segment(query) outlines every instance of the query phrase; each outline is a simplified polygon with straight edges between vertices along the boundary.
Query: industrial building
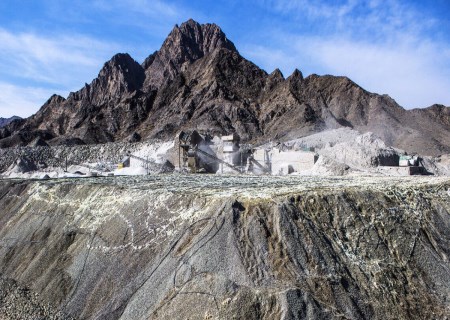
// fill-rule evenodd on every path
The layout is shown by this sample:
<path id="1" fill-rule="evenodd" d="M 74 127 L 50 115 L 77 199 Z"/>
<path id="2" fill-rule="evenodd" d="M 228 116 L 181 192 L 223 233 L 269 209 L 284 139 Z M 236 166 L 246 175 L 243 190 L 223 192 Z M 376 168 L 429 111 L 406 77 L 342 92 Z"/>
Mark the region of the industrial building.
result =
<path id="1" fill-rule="evenodd" d="M 426 173 L 423 166 L 420 166 L 421 159 L 417 156 L 403 155 L 399 157 L 398 166 L 378 166 L 377 171 L 386 175 L 395 176 L 421 175 Z"/>
<path id="2" fill-rule="evenodd" d="M 318 155 L 314 152 L 310 151 L 283 150 L 282 148 L 272 147 L 274 148 L 256 149 L 253 153 L 253 157 L 256 162 L 263 163 L 268 172 L 275 175 L 283 175 L 310 170 L 318 159 Z"/>
<path id="3" fill-rule="evenodd" d="M 215 139 L 209 134 L 201 134 L 195 130 L 191 132 L 181 132 L 178 136 L 178 140 L 176 144 L 178 148 L 178 162 L 180 170 L 195 173 L 229 173 L 240 174 L 244 173 L 255 174 L 268 174 L 281 175 L 310 170 L 318 158 L 317 154 L 311 151 L 302 151 L 286 150 L 276 147 L 253 147 L 249 145 L 241 146 L 239 136 L 235 134 L 223 136 L 219 140 Z"/>

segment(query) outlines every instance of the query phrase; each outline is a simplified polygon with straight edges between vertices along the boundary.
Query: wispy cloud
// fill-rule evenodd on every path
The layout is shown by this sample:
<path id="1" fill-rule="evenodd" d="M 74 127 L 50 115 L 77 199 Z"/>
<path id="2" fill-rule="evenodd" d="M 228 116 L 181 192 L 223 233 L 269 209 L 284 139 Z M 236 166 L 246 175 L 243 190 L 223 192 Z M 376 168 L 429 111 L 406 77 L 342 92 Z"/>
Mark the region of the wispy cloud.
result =
<path id="1" fill-rule="evenodd" d="M 274 10 L 284 13 L 291 14 L 295 13 L 299 15 L 306 15 L 312 18 L 333 17 L 340 17 L 345 15 L 355 8 L 358 3 L 358 0 L 349 0 L 337 3 L 331 3 L 324 1 L 298 0 L 261 0 L 260 4 L 267 6 Z"/>
<path id="2" fill-rule="evenodd" d="M 54 93 L 52 90 L 46 89 L 39 87 L 32 87 L 12 85 L 8 83 L 0 82 L 0 115 L 3 117 L 10 117 L 14 115 L 23 117 L 27 117 L 36 112 L 41 105 Z"/>
<path id="3" fill-rule="evenodd" d="M 173 5 L 163 1 L 153 0 L 126 0 L 122 1 L 116 1 L 119 5 L 129 10 L 153 17 L 158 17 L 164 19 L 171 18 L 171 19 L 175 18 L 179 15 L 179 11 L 177 7 Z"/>
<path id="4" fill-rule="evenodd" d="M 439 22 L 433 18 L 422 15 L 417 9 L 397 0 L 372 1 L 350 0 L 337 3 L 328 1 L 288 0 L 271 1 L 263 1 L 263 5 L 287 15 L 293 12 L 304 16 L 300 17 L 311 20 L 326 18 L 323 24 L 316 24 L 321 30 L 294 32 L 290 30 L 271 30 L 266 35 L 269 45 L 247 44 L 244 53 L 265 68 L 273 69 L 277 62 L 284 73 L 290 73 L 295 67 L 307 73 L 345 75 L 372 92 L 385 93 L 390 95 L 406 108 L 423 107 L 436 103 L 450 104 L 450 72 L 449 68 L 450 54 L 450 43 L 434 36 L 439 33 L 438 27 Z"/>
<path id="5" fill-rule="evenodd" d="M 76 84 L 74 79 L 78 79 L 82 76 L 86 76 L 86 80 L 95 76 L 94 69 L 97 72 L 105 60 L 110 57 L 116 52 L 118 45 L 103 42 L 81 35 L 67 35 L 45 36 L 32 33 L 15 33 L 2 29 L 0 29 L 0 70 L 0 77 L 4 79 L 8 77 L 13 77 L 59 85 L 66 87 L 71 87 Z"/>
<path id="6" fill-rule="evenodd" d="M 266 72 L 270 73 L 278 68 L 284 72 L 292 72 L 294 67 L 303 64 L 298 60 L 300 56 L 289 54 L 284 48 L 280 49 L 259 45 L 255 45 L 249 44 L 243 46 L 240 50 L 241 54 L 248 59 L 254 62 L 261 67 L 266 70 Z M 284 74 L 285 77 L 289 76 L 289 74 Z"/>
<path id="7" fill-rule="evenodd" d="M 84 82 L 90 82 L 97 74 L 104 62 L 108 60 L 112 55 L 119 51 L 119 45 L 100 41 L 83 35 L 40 35 L 28 32 L 16 33 L 0 28 L 0 84 L 0 115 L 16 113 L 23 116 L 36 112 L 51 94 L 56 93 L 65 95 L 70 91 L 75 91 L 82 87 Z"/>
<path id="8" fill-rule="evenodd" d="M 92 2 L 93 6 L 104 11 L 109 11 L 124 10 L 127 12 L 132 12 L 136 13 L 140 15 L 145 15 L 162 19 L 169 18 L 174 18 L 179 15 L 179 11 L 177 7 L 167 2 L 158 0 L 108 0 L 110 1 L 102 0 L 97 0 Z"/>
<path id="9" fill-rule="evenodd" d="M 185 19 L 186 15 L 193 14 L 191 10 L 183 5 L 176 5 L 172 2 L 159 0 L 94 0 L 87 7 L 82 9 L 84 16 L 90 16 L 93 21 L 92 25 L 98 25 L 99 29 L 104 29 L 104 26 L 108 26 L 105 36 L 116 39 L 127 45 L 128 49 L 133 51 L 137 58 L 143 60 L 151 53 L 159 48 L 165 38 L 173 26 L 180 21 Z"/>
<path id="10" fill-rule="evenodd" d="M 310 56 L 314 56 L 317 61 L 327 73 L 348 76 L 368 90 L 388 94 L 395 98 L 400 105 L 408 108 L 425 107 L 435 103 L 450 103 L 450 80 L 448 71 L 443 70 L 446 62 L 450 60 L 449 52 L 437 44 L 428 42 L 423 43 L 399 42 L 395 45 L 383 45 L 364 42 L 356 42 L 340 39 L 323 39 L 313 38 L 302 41 L 308 49 L 306 53 Z"/>
<path id="11" fill-rule="evenodd" d="M 432 18 L 426 18 L 412 5 L 403 1 L 395 0 L 386 0 L 382 1 L 376 0 L 348 0 L 342 1 L 312 0 L 255 0 L 262 6 L 269 10 L 275 11 L 295 19 L 311 22 L 319 20 L 320 23 L 315 24 L 316 29 L 315 32 L 320 32 L 320 28 L 327 32 L 340 32 L 350 33 L 354 35 L 370 32 L 372 37 L 374 31 L 378 34 L 384 34 L 394 31 L 417 31 L 425 29 L 436 24 L 436 21 Z"/>

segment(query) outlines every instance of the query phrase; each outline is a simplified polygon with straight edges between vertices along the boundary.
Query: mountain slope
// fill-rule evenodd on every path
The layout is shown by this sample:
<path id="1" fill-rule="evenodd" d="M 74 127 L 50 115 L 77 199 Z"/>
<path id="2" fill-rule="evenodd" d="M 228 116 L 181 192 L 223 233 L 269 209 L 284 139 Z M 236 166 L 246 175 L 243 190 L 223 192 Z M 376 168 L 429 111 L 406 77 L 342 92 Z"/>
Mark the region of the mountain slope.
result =
<path id="1" fill-rule="evenodd" d="M 199 24 L 191 19 L 172 30 L 160 49 L 151 55 L 140 65 L 127 54 L 118 54 L 105 64 L 97 78 L 78 91 L 70 94 L 66 99 L 56 96 L 51 97 L 36 114 L 22 122 L 0 128 L 0 147 L 25 145 L 39 137 L 51 144 L 70 143 L 96 143 L 153 138 L 172 139 L 177 131 L 196 128 L 218 134 L 238 133 L 245 142 L 261 142 L 269 139 L 284 140 L 300 137 L 331 128 L 350 127 L 364 132 L 373 131 L 388 144 L 413 152 L 429 155 L 450 153 L 450 108 L 436 105 L 426 109 L 405 110 L 388 96 L 369 93 L 346 77 L 309 75 L 305 79 L 300 71 L 296 70 L 286 79 L 278 69 L 269 74 L 241 56 L 233 44 L 216 24 Z"/>

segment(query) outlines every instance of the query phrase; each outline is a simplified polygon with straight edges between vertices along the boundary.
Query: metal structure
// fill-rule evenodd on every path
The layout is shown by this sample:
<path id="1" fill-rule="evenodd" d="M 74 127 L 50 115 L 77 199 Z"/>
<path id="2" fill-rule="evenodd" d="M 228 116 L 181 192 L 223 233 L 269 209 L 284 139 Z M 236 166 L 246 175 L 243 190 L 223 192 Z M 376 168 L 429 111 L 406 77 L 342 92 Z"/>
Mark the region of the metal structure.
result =
<path id="1" fill-rule="evenodd" d="M 235 142 L 239 139 L 237 135 L 225 136 L 226 146 L 222 152 L 225 156 L 230 158 L 231 161 L 227 161 L 219 157 L 214 150 L 216 147 L 212 141 L 212 137 L 209 133 L 201 134 L 194 130 L 190 132 L 182 132 L 179 134 L 178 141 L 179 146 L 178 151 L 179 166 L 180 170 L 195 173 L 216 173 L 222 166 L 222 172 L 224 166 L 238 173 L 243 173 L 242 159 L 242 155 L 239 157 L 239 145 Z M 237 154 L 241 161 L 235 161 L 231 155 L 235 156 Z"/>
<path id="2" fill-rule="evenodd" d="M 247 172 L 254 172 L 254 166 L 258 167 L 261 171 L 262 173 L 266 174 L 270 174 L 271 172 L 270 165 L 270 161 L 268 166 L 266 162 L 266 166 L 263 165 L 258 161 L 254 159 L 253 155 L 250 155 L 248 158 Z"/>
<path id="3" fill-rule="evenodd" d="M 221 137 L 221 145 L 214 145 L 211 135 L 205 134 L 201 134 L 195 131 L 189 132 L 181 132 L 178 137 L 179 148 L 178 149 L 178 160 L 180 170 L 195 173 L 215 173 L 220 170 L 223 174 L 225 170 L 231 173 L 233 172 L 241 174 L 246 173 L 272 174 L 272 152 L 273 148 L 260 148 L 256 149 L 249 144 L 239 145 L 239 136 L 235 134 Z M 294 172 L 294 167 L 291 165 L 287 173 Z M 222 156 L 217 155 L 222 153 Z"/>
<path id="4" fill-rule="evenodd" d="M 202 154 L 210 158 L 214 161 L 224 165 L 235 171 L 239 173 L 243 173 L 241 168 L 240 168 L 225 161 L 200 149 L 196 149 L 195 152 Z"/>

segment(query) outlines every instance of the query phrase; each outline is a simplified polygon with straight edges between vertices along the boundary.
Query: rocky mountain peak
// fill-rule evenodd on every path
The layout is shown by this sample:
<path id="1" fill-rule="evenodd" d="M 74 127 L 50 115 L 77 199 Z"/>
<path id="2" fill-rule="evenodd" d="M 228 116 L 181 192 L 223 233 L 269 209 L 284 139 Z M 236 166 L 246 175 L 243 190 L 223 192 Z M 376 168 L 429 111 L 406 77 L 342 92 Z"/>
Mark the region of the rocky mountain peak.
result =
<path id="1" fill-rule="evenodd" d="M 445 106 L 441 104 L 435 104 L 427 108 L 419 109 L 414 109 L 410 111 L 414 113 L 415 114 L 420 114 L 425 115 L 431 119 L 432 119 L 433 123 L 435 124 L 440 123 L 444 125 L 445 126 L 450 126 L 450 107 Z"/>
<path id="2" fill-rule="evenodd" d="M 171 139 L 179 129 L 204 129 L 219 135 L 236 133 L 249 143 L 260 143 L 269 139 L 286 140 L 305 136 L 317 131 L 344 126 L 364 132 L 370 131 L 378 135 L 389 145 L 427 155 L 436 155 L 450 152 L 450 108 L 438 105 L 418 110 L 405 110 L 388 96 L 370 93 L 346 77 L 314 74 L 306 77 L 297 69 L 286 79 L 278 68 L 269 74 L 239 54 L 234 45 L 216 24 L 201 24 L 191 19 L 173 28 L 159 50 L 150 55 L 141 65 L 126 53 L 117 54 L 104 64 L 97 78 L 77 92 L 70 94 L 67 100 L 59 96 L 52 96 L 37 114 L 25 120 L 16 120 L 0 129 L 0 147 L 26 145 L 39 136 L 50 144 L 68 143 L 94 143 L 114 141 L 135 141 L 153 138 Z"/>
<path id="3" fill-rule="evenodd" d="M 232 51 L 237 52 L 237 50 L 232 42 L 228 39 L 219 26 L 212 24 L 201 24 L 191 19 L 178 26 L 175 26 L 164 42 L 160 50 L 148 57 L 143 65 L 146 69 L 146 78 L 144 87 L 148 88 L 154 87 L 159 88 L 165 80 L 174 78 L 174 76 L 180 72 L 185 64 L 189 64 L 218 49 L 225 48 Z"/>
<path id="4" fill-rule="evenodd" d="M 60 109 L 61 105 L 67 100 L 65 98 L 59 95 L 55 94 L 53 94 L 43 105 L 41 109 L 34 115 L 32 117 L 38 117 L 46 114 L 49 112 L 53 112 L 50 110 L 55 110 Z"/>
<path id="5" fill-rule="evenodd" d="M 57 94 L 53 94 L 45 103 L 46 105 L 55 104 L 59 104 L 65 101 L 66 99 L 63 97 Z"/>
<path id="6" fill-rule="evenodd" d="M 275 79 L 280 79 L 284 80 L 284 76 L 280 69 L 278 68 L 276 68 L 269 76 Z"/>
<path id="7" fill-rule="evenodd" d="M 302 82 L 303 84 L 304 78 L 302 72 L 297 69 L 295 69 L 293 73 L 287 78 L 287 80 L 290 90 L 293 95 L 298 97 L 298 93 L 302 90 L 300 89 Z"/>
<path id="8" fill-rule="evenodd" d="M 450 114 L 450 107 L 440 104 L 435 104 L 427 108 L 429 109 L 439 113 L 445 113 Z"/>
<path id="9" fill-rule="evenodd" d="M 268 76 L 266 80 L 266 84 L 265 89 L 267 90 L 271 90 L 278 84 L 284 82 L 285 79 L 281 71 L 277 68 Z"/>
<path id="10" fill-rule="evenodd" d="M 142 73 L 143 69 L 140 64 L 135 61 L 128 53 L 118 53 L 112 57 L 109 61 L 105 63 L 99 74 L 98 78 L 100 79 L 111 80 L 115 74 L 121 74 L 124 80 L 131 91 L 139 89 L 142 85 L 143 80 Z"/>
<path id="11" fill-rule="evenodd" d="M 169 57 L 175 62 L 182 63 L 187 61 L 192 62 L 219 48 L 226 48 L 232 51 L 237 51 L 233 43 L 228 39 L 219 26 L 215 24 L 205 24 L 201 25 L 197 22 L 191 19 L 178 26 L 175 26 L 162 46 L 160 51 L 162 54 L 173 53 L 176 54 Z"/>
<path id="12" fill-rule="evenodd" d="M 90 85 L 87 85 L 77 94 L 73 96 L 78 100 L 85 98 L 95 105 L 101 105 L 111 100 L 119 100 L 125 95 L 141 89 L 145 78 L 144 68 L 138 63 L 127 53 L 120 53 L 113 56 L 109 61 L 105 63 L 98 76 Z"/>
<path id="13" fill-rule="evenodd" d="M 303 81 L 304 78 L 302 72 L 300 71 L 301 70 L 295 69 L 293 73 L 288 77 L 288 80 L 292 82 L 297 81 Z"/>

